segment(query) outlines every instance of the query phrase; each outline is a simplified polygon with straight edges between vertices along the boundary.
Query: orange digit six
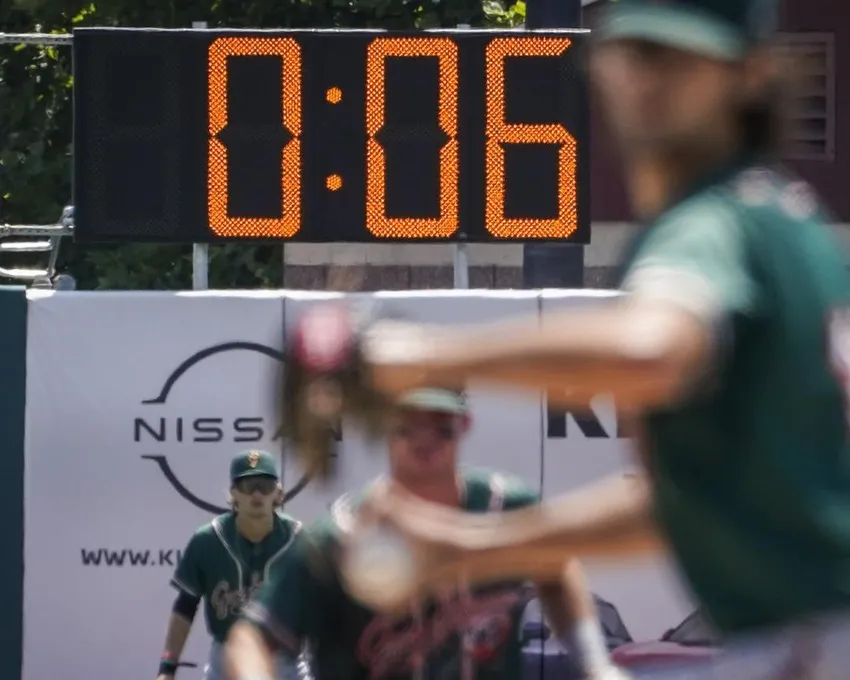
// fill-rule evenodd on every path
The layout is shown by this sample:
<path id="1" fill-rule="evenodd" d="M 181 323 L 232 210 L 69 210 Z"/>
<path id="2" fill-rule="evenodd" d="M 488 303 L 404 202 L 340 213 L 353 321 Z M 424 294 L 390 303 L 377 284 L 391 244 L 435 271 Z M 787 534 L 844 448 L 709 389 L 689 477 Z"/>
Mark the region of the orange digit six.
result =
<path id="1" fill-rule="evenodd" d="M 561 239 L 569 237 L 578 227 L 577 192 L 577 144 L 575 139 L 563 125 L 557 123 L 545 124 L 506 123 L 504 63 L 506 57 L 556 57 L 564 53 L 572 44 L 568 37 L 552 38 L 493 38 L 486 50 L 486 180 L 485 223 L 487 230 L 497 238 Z M 509 218 L 505 216 L 505 144 L 555 144 L 559 146 L 558 161 L 558 216 L 551 219 L 529 218 Z"/>

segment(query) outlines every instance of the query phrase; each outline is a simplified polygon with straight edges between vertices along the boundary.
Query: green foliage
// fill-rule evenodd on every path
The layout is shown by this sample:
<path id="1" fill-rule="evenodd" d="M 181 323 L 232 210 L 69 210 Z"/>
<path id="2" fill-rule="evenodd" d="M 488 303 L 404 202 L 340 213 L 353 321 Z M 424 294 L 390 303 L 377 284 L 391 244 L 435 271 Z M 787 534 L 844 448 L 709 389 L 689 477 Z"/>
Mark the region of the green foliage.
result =
<path id="1" fill-rule="evenodd" d="M 485 14 L 488 24 L 501 27 L 516 27 L 525 23 L 526 11 L 526 4 L 523 0 L 519 0 L 512 4 L 507 4 L 500 0 L 484 0 L 483 10 Z"/>
<path id="2" fill-rule="evenodd" d="M 378 27 L 396 29 L 471 26 L 514 26 L 524 23 L 525 3 L 506 4 L 497 0 L 445 0 L 180 0 L 99 0 L 96 4 L 79 0 L 0 0 L 0 24 L 7 33 L 66 33 L 76 26 L 95 25 L 171 27 L 187 27 L 195 21 L 206 21 L 212 27 Z M 72 86 L 71 49 L 64 47 L 0 44 L 0 223 L 53 223 L 71 198 Z M 191 287 L 192 246 L 130 244 L 110 247 L 83 247 L 64 243 L 60 268 L 74 275 L 83 289 L 183 289 Z M 210 246 L 210 286 L 217 288 L 279 287 L 282 280 L 283 246 Z"/>

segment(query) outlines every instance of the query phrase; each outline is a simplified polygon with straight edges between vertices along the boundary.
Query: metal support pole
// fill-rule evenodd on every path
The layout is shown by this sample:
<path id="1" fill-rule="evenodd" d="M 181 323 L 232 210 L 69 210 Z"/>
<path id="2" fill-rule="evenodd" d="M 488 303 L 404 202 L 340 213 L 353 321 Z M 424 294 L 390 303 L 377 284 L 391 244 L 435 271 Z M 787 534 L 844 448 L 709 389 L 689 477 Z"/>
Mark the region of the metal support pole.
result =
<path id="1" fill-rule="evenodd" d="M 523 288 L 581 288 L 584 284 L 584 246 L 567 243 L 526 243 L 523 248 Z M 591 4 L 580 0 L 527 0 L 526 13 L 526 27 L 530 29 L 547 28 L 582 28 L 582 4 Z"/>
<path id="2" fill-rule="evenodd" d="M 453 244 L 453 287 L 456 289 L 469 289 L 469 279 L 468 244 L 457 242 Z M 471 28 L 470 24 L 458 24 L 457 29 L 467 29 Z"/>
<path id="3" fill-rule="evenodd" d="M 454 280 L 454 289 L 469 289 L 469 275 L 468 252 L 468 245 L 464 243 L 454 244 L 453 260 Z"/>
<path id="4" fill-rule="evenodd" d="M 192 271 L 193 285 L 193 290 L 205 290 L 209 288 L 209 251 L 208 244 L 195 243 L 193 246 Z M 197 29 L 204 29 L 208 27 L 207 22 L 201 21 L 196 21 L 192 23 L 192 28 Z"/>
<path id="5" fill-rule="evenodd" d="M 209 263 L 209 253 L 207 244 L 194 243 L 193 246 L 192 269 L 193 290 L 207 290 L 209 287 L 209 279 L 208 275 Z"/>
<path id="6" fill-rule="evenodd" d="M 469 248 L 469 244 L 456 242 L 452 245 L 453 251 L 453 287 L 456 289 L 469 289 L 469 262 L 468 258 Z"/>

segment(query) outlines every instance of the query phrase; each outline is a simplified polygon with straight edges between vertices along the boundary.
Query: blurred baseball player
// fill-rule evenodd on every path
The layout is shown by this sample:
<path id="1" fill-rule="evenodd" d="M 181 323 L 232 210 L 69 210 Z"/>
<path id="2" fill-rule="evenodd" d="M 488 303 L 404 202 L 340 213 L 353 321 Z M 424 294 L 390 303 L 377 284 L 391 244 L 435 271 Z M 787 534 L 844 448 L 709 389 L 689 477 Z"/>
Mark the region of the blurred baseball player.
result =
<path id="1" fill-rule="evenodd" d="M 293 544 L 301 528 L 300 522 L 278 512 L 283 499 L 277 468 L 273 457 L 268 452 L 252 450 L 241 453 L 234 458 L 230 467 L 230 499 L 232 511 L 217 517 L 197 530 L 184 550 L 171 582 L 178 592 L 169 620 L 164 652 L 160 661 L 158 680 L 168 680 L 174 675 L 200 601 L 204 600 L 207 629 L 213 640 L 208 662 L 204 670 L 204 680 L 224 680 L 221 664 L 221 646 L 244 605 L 257 590 L 282 565 L 282 559 Z M 296 663 L 282 658 L 278 662 L 278 679 L 285 680 L 298 677 Z"/>
<path id="2" fill-rule="evenodd" d="M 338 578 L 336 557 L 350 527 L 357 522 L 360 504 L 380 485 L 395 484 L 432 503 L 469 512 L 510 510 L 538 502 L 536 494 L 504 474 L 458 469 L 459 445 L 470 424 L 466 400 L 462 393 L 453 390 L 422 388 L 404 395 L 393 418 L 388 439 L 390 473 L 359 492 L 342 496 L 334 503 L 329 516 L 297 537 L 298 544 L 287 556 L 278 579 L 266 585 L 244 612 L 244 621 L 233 627 L 226 649 L 227 665 L 232 678 L 270 678 L 272 653 L 279 650 L 296 656 L 305 644 L 309 648 L 315 680 L 455 680 L 518 680 L 522 677 L 521 616 L 531 596 L 518 582 L 497 583 L 481 589 L 451 588 L 403 613 L 377 613 L 352 599 Z M 576 562 L 536 588 L 542 607 L 555 633 L 579 654 L 587 676 L 599 679 L 618 677 L 610 664 L 593 603 Z"/>
<path id="3" fill-rule="evenodd" d="M 613 394 L 621 408 L 639 421 L 638 449 L 646 472 L 644 480 L 612 480 L 508 517 L 476 517 L 427 505 L 395 489 L 381 501 L 386 520 L 405 533 L 420 566 L 414 587 L 427 591 L 454 580 L 538 576 L 558 566 L 563 556 L 626 555 L 659 547 L 659 535 L 674 550 L 684 575 L 715 625 L 729 635 L 776 629 L 850 607 L 850 450 L 848 446 L 848 388 L 850 384 L 850 288 L 844 252 L 826 225 L 828 218 L 805 182 L 771 165 L 779 120 L 780 70 L 769 49 L 778 10 L 776 0 L 619 0 L 600 23 L 590 67 L 623 156 L 628 189 L 642 232 L 627 254 L 620 301 L 596 309 L 546 312 L 540 317 L 465 328 L 430 328 L 385 321 L 345 333 L 346 311 L 330 306 L 306 315 L 293 333 L 301 382 L 296 386 L 314 404 L 321 384 L 335 384 L 345 397 L 337 402 L 368 426 L 381 422 L 359 403 L 380 404 L 376 395 L 397 393 L 419 383 L 459 380 L 497 383 L 548 391 L 554 401 L 576 408 L 597 394 Z M 822 664 L 850 668 L 850 632 L 818 628 Z M 313 344 L 321 328 L 335 331 L 337 343 Z"/>

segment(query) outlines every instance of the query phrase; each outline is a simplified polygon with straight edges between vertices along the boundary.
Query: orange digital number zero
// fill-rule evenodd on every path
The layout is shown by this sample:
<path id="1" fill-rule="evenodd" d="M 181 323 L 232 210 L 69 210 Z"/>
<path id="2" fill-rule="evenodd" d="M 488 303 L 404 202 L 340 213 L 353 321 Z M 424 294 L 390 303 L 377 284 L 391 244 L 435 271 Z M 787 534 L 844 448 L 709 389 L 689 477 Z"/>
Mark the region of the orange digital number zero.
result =
<path id="1" fill-rule="evenodd" d="M 221 37 L 211 43 L 208 53 L 208 110 L 209 120 L 207 206 L 210 229 L 218 236 L 245 238 L 290 238 L 300 230 L 301 184 L 301 61 L 300 46 L 293 38 Z M 216 136 L 228 125 L 227 58 L 232 56 L 279 56 L 282 60 L 282 124 L 293 137 L 282 149 L 280 178 L 282 199 L 281 218 L 270 218 L 229 217 L 227 204 L 229 176 L 227 148 Z"/>
<path id="2" fill-rule="evenodd" d="M 486 184 L 487 188 L 485 224 L 489 232 L 498 238 L 561 239 L 569 237 L 578 227 L 577 190 L 577 144 L 575 138 L 560 124 L 507 123 L 505 107 L 504 64 L 506 57 L 557 57 L 570 48 L 571 40 L 565 37 L 511 37 L 493 39 L 486 49 Z M 509 218 L 505 216 L 505 155 L 504 144 L 555 144 L 559 146 L 558 161 L 558 217 L 551 219 L 529 218 Z"/>
<path id="3" fill-rule="evenodd" d="M 458 119 L 458 48 L 450 38 L 436 37 L 399 37 L 395 38 L 377 38 L 368 46 L 366 77 L 367 178 L 366 187 L 366 226 L 373 235 L 382 238 L 444 238 L 452 236 L 459 226 L 458 176 L 459 158 L 457 137 Z M 386 57 L 434 57 L 438 58 L 439 82 L 438 125 L 449 138 L 440 151 L 440 163 L 439 218 L 386 217 L 386 153 L 375 137 L 385 123 L 385 61 Z"/>

